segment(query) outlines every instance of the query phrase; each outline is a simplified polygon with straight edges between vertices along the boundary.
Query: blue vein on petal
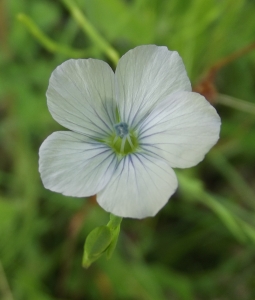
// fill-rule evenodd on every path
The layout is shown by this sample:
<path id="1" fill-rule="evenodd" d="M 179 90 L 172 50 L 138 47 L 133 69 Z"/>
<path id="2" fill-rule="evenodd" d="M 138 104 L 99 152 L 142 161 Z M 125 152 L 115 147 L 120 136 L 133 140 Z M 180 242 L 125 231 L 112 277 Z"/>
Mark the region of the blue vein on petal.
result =
<path id="1" fill-rule="evenodd" d="M 81 111 L 76 108 L 72 103 L 68 102 L 65 98 L 56 91 L 54 87 L 53 88 L 58 94 L 66 103 L 72 107 L 77 111 L 78 111 L 80 115 L 80 113 L 86 118 L 90 121 L 90 123 L 99 129 L 103 131 L 107 134 L 109 133 L 103 129 L 95 123 L 91 121 L 91 119 Z M 80 119 L 83 120 L 83 119 L 78 116 L 71 113 L 62 107 L 61 108 L 52 101 L 50 99 L 49 104 L 49 108 L 51 108 L 58 117 L 59 115 L 53 110 L 55 109 L 52 109 L 52 105 L 56 107 L 57 109 L 61 109 L 62 110 L 68 114 Z M 65 117 L 64 119 L 68 122 L 72 123 L 77 126 L 84 127 L 82 128 L 87 128 L 80 125 L 76 124 L 71 121 L 70 121 Z M 100 119 L 102 122 L 104 121 Z M 63 117 L 60 118 L 63 119 Z M 93 107 L 92 108 L 94 111 Z M 108 128 L 110 129 L 109 126 Z"/>
<path id="2" fill-rule="evenodd" d="M 102 104 L 104 108 L 107 113 L 109 119 L 112 124 L 111 125 L 113 124 L 113 120 L 110 117 L 108 113 L 106 108 L 104 107 L 104 103 L 107 104 L 106 102 L 102 101 L 102 98 L 100 92 L 98 90 L 96 85 L 94 83 L 94 88 L 97 92 Z M 84 80 L 81 75 L 80 75 L 78 71 L 77 74 L 80 78 L 83 83 L 84 81 Z M 91 97 L 91 93 L 90 89 L 87 89 L 87 91 L 89 94 L 91 99 L 93 99 L 92 95 Z M 75 83 L 74 84 L 80 92 L 81 94 L 83 93 L 80 89 L 80 87 L 79 89 Z M 101 72 L 101 75 L 103 79 L 103 83 L 104 81 L 104 79 L 103 72 Z M 90 103 L 89 103 L 92 108 L 94 110 L 95 114 L 96 112 Z M 108 125 L 106 123 L 105 125 L 110 129 Z M 102 65 L 100 65 L 101 71 L 102 69 Z M 105 91 L 105 85 L 103 85 L 104 87 L 104 93 Z M 100 118 L 102 121 L 103 122 L 105 123 L 102 119 Z M 93 63 L 95 63 L 94 61 Z M 106 94 L 105 92 L 104 94 Z M 92 81 L 93 83 L 93 80 Z M 113 97 L 113 94 L 112 95 Z"/>
<path id="3" fill-rule="evenodd" d="M 115 157 L 111 151 L 109 150 L 111 149 L 105 149 L 105 151 L 98 153 L 93 156 L 89 158 L 89 160 L 86 160 L 85 166 L 86 165 L 88 164 L 88 161 L 99 156 L 108 152 L 111 152 L 108 156 L 103 159 L 104 160 L 99 163 L 98 164 L 95 168 L 99 166 L 101 164 L 105 162 L 108 158 L 112 156 L 112 159 L 110 163 L 109 164 L 110 166 L 112 162 L 115 158 Z M 70 171 L 76 168 L 77 170 L 77 166 L 72 166 L 74 167 L 69 169 Z M 80 167 L 80 169 L 84 167 L 84 164 L 81 164 Z M 56 163 L 54 166 L 52 166 L 54 169 L 56 167 Z M 85 153 L 88 150 L 84 150 Z M 91 169 L 90 173 L 88 173 L 89 175 L 92 171 Z M 49 171 L 50 167 L 47 168 Z M 61 161 L 60 166 L 62 163 Z M 86 174 L 85 178 L 87 176 Z M 90 149 L 89 151 L 91 151 Z"/>
<path id="4" fill-rule="evenodd" d="M 86 129 L 97 134 L 101 135 L 103 134 L 87 127 L 81 125 L 69 120 L 65 117 L 64 118 L 57 113 L 56 113 L 54 109 L 53 110 L 51 106 L 50 109 L 50 110 L 54 112 L 54 114 L 60 118 L 61 120 L 65 120 L 65 121 L 78 127 Z M 84 131 L 79 131 L 76 129 L 72 129 L 73 131 L 81 134 L 90 138 L 94 138 L 94 136 L 86 134 Z M 95 126 L 100 129 L 102 128 L 97 126 Z M 82 119 L 78 117 L 79 119 L 84 120 Z M 76 117 L 78 116 L 72 115 Z M 93 125 L 95 124 L 90 123 Z M 107 134 L 109 133 L 104 132 Z"/>
<path id="5" fill-rule="evenodd" d="M 90 122 L 97 127 L 102 130 L 103 130 L 102 128 L 98 126 L 87 117 L 83 112 L 78 110 L 72 103 L 67 101 L 63 96 L 59 94 L 55 88 L 51 85 L 51 86 L 57 93 L 67 104 L 72 106 L 75 110 L 82 113 L 82 115 L 89 119 Z M 111 130 L 109 126 L 105 122 L 98 114 L 90 102 L 91 101 L 86 101 L 87 105 L 88 103 L 90 107 L 91 107 L 93 111 L 97 116 L 105 125 L 109 130 Z M 69 81 L 70 83 L 74 85 L 81 94 L 81 96 L 83 92 L 80 89 L 73 81 Z M 76 100 L 65 87 L 65 92 L 72 97 L 76 102 Z M 83 102 L 78 100 L 78 103 L 84 107 L 82 108 L 86 108 L 86 109 L 88 108 L 83 105 Z M 89 89 L 87 91 L 91 98 L 91 93 Z M 81 75 L 77 72 L 79 76 L 82 79 L 80 76 Z M 102 99 L 100 96 L 101 101 L 102 103 Z M 100 95 L 98 91 L 97 91 L 99 95 Z M 57 79 L 56 81 L 58 81 Z"/>

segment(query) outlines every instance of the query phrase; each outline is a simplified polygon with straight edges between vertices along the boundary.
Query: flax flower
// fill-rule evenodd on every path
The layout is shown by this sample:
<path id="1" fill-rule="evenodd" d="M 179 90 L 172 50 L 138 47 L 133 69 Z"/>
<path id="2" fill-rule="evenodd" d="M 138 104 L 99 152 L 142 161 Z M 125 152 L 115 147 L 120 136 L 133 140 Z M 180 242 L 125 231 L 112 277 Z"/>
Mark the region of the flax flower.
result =
<path id="1" fill-rule="evenodd" d="M 120 60 L 114 73 L 108 64 L 100 60 L 88 59 L 68 60 L 55 69 L 51 76 L 47 93 L 47 101 L 49 110 L 55 120 L 70 131 L 61 131 L 51 134 L 43 143 L 40 149 L 39 169 L 44 186 L 50 190 L 74 197 L 85 197 L 97 194 L 97 201 L 101 207 L 115 215 L 123 217 L 142 218 L 155 215 L 166 203 L 179 184 L 172 168 L 187 168 L 197 165 L 219 138 L 220 119 L 216 111 L 203 96 L 193 92 L 182 60 L 177 52 L 153 45 L 138 47 L 127 52 Z"/>

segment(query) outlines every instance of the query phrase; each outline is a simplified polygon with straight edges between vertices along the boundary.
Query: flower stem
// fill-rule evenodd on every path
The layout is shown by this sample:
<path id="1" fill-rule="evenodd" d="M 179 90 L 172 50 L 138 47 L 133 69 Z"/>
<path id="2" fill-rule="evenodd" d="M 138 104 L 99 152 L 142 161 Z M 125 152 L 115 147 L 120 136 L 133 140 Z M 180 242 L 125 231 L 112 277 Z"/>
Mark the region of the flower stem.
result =
<path id="1" fill-rule="evenodd" d="M 68 46 L 58 44 L 45 35 L 38 27 L 33 21 L 33 20 L 24 14 L 21 13 L 17 15 L 17 19 L 24 25 L 25 25 L 29 32 L 38 40 L 40 44 L 50 52 L 55 53 L 59 53 L 75 58 L 83 57 L 87 57 L 89 53 L 89 51 L 85 50 L 78 50 L 67 47 Z"/>
<path id="2" fill-rule="evenodd" d="M 80 25 L 82 29 L 91 39 L 108 57 L 116 66 L 119 59 L 119 55 L 115 49 L 111 47 L 111 46 L 97 31 L 91 23 L 90 23 L 82 12 L 74 2 L 75 1 L 69 0 L 62 0 L 63 3 L 69 11 L 78 24 Z"/>
<path id="3" fill-rule="evenodd" d="M 255 210 L 255 194 L 253 190 L 249 185 L 239 173 L 231 164 L 224 155 L 222 155 L 220 151 L 212 151 L 209 156 L 210 162 L 226 179 L 239 196 L 246 204 L 250 206 L 251 209 Z"/>
<path id="4" fill-rule="evenodd" d="M 219 94 L 217 98 L 217 103 L 233 108 L 237 109 L 241 111 L 246 112 L 253 114 L 255 114 L 255 104 L 254 104 L 250 102 L 235 98 L 227 95 Z"/>

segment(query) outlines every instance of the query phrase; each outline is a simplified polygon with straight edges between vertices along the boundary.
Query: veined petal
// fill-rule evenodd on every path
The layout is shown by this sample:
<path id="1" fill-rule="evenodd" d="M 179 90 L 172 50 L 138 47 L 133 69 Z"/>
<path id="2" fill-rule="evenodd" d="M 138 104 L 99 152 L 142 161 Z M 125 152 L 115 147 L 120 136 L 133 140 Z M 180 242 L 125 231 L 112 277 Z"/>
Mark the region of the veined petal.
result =
<path id="1" fill-rule="evenodd" d="M 51 75 L 47 92 L 47 101 L 49 109 L 54 119 L 63 126 L 76 132 L 81 133 L 89 137 L 101 138 L 112 131 L 112 126 L 115 122 L 115 117 L 116 105 L 114 99 L 114 73 L 107 63 L 99 60 L 91 59 L 82 59 L 74 60 L 72 59 L 65 62 L 55 69 Z"/>
<path id="2" fill-rule="evenodd" d="M 181 91 L 191 91 L 191 85 L 186 72 L 182 59 L 176 51 L 170 51 L 165 47 L 160 47 L 153 45 L 149 45 L 145 46 L 140 46 L 126 53 L 120 60 L 117 66 L 115 77 L 116 79 L 116 98 L 118 102 L 119 111 L 122 121 L 127 123 L 134 128 L 140 120 L 153 108 L 155 104 L 162 100 L 168 95 L 174 92 Z"/>
<path id="3" fill-rule="evenodd" d="M 178 185 L 176 176 L 171 168 L 163 161 L 149 156 L 145 156 L 141 154 L 131 155 L 124 158 L 119 164 L 117 169 L 112 178 L 105 188 L 98 193 L 97 198 L 98 203 L 107 211 L 121 217 L 142 218 L 155 215 L 167 202 L 170 197 L 175 191 Z"/>
<path id="4" fill-rule="evenodd" d="M 61 132 L 56 132 L 50 135 L 42 144 L 39 151 L 39 169 L 44 186 L 48 189 L 68 196 L 83 197 L 94 195 L 102 189 L 109 181 L 116 167 L 116 158 L 111 149 L 108 148 L 102 144 L 89 140 L 88 138 L 80 134 L 68 131 Z"/>
<path id="5" fill-rule="evenodd" d="M 140 145 L 146 150 L 150 152 L 162 154 L 172 167 L 183 168 L 191 167 L 197 164 L 203 159 L 205 155 L 216 142 L 219 138 L 220 127 L 221 123 L 220 118 L 215 110 L 204 97 L 199 94 L 191 92 L 179 92 L 169 96 L 154 109 L 151 113 L 141 124 L 139 130 L 139 137 Z"/>

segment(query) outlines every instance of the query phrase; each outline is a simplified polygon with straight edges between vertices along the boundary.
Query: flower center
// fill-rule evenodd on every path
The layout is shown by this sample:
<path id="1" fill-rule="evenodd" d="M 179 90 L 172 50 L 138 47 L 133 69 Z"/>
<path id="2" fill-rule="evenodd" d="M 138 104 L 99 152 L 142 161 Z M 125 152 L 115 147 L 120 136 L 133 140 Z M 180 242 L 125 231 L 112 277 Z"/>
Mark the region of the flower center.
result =
<path id="1" fill-rule="evenodd" d="M 115 132 L 111 137 L 109 145 L 118 155 L 125 156 L 136 151 L 139 145 L 138 142 L 137 136 L 133 130 L 130 130 L 128 124 L 124 122 L 120 122 L 120 123 L 114 125 Z"/>
<path id="2" fill-rule="evenodd" d="M 128 134 L 129 132 L 128 128 L 128 124 L 127 124 L 123 122 L 117 124 L 115 124 L 114 127 L 116 131 L 117 136 L 120 136 L 118 137 L 122 138 Z"/>

